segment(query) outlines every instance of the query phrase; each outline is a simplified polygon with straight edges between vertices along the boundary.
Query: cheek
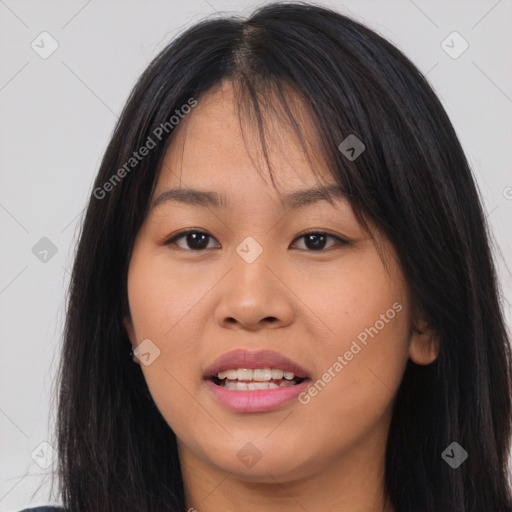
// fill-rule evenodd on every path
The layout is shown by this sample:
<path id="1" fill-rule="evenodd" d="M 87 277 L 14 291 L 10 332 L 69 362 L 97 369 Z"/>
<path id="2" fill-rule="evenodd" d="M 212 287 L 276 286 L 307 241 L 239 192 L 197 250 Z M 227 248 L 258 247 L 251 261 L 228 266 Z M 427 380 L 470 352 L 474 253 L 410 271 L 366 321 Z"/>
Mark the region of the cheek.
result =
<path id="1" fill-rule="evenodd" d="M 208 271 L 199 273 L 190 265 L 170 265 L 170 261 L 162 250 L 152 253 L 152 249 L 141 249 L 140 251 L 134 250 L 128 275 L 128 294 L 131 314 L 138 342 L 147 337 L 155 341 L 162 351 L 168 351 L 176 355 L 192 351 L 198 346 L 203 318 L 199 318 L 200 304 L 202 299 L 215 284 L 215 275 Z M 181 335 L 186 325 L 187 335 Z"/>
<path id="2" fill-rule="evenodd" d="M 406 288 L 402 275 L 398 268 L 390 264 L 389 273 L 385 269 L 377 253 L 368 251 L 351 255 L 329 273 L 309 272 L 295 282 L 301 298 L 323 326 L 322 336 L 310 337 L 327 353 L 342 353 L 350 348 L 351 342 L 359 337 L 363 345 L 365 341 L 376 340 L 373 344 L 375 351 L 390 351 L 403 349 L 407 342 L 408 323 L 409 314 Z M 393 339 L 393 343 L 380 343 L 384 339 Z"/>
<path id="3" fill-rule="evenodd" d="M 190 396 L 190 380 L 200 378 L 199 372 L 195 375 L 191 372 L 197 368 L 200 334 L 204 327 L 197 313 L 197 305 L 207 291 L 206 285 L 194 276 L 170 266 L 162 254 L 154 254 L 148 246 L 138 248 L 136 246 L 130 263 L 127 286 L 131 316 L 138 344 L 148 338 L 157 347 L 159 356 L 149 365 L 141 364 L 141 370 L 155 404 L 171 427 L 178 432 L 186 432 L 190 428 L 187 417 L 200 417 L 204 412 Z"/>
<path id="4" fill-rule="evenodd" d="M 371 424 L 388 412 L 400 383 L 408 356 L 409 339 L 409 308 L 405 285 L 401 274 L 397 268 L 390 267 L 388 274 L 381 261 L 376 253 L 346 261 L 343 269 L 327 280 L 316 281 L 320 284 L 315 293 L 310 293 L 308 305 L 328 327 L 327 335 L 313 337 L 313 332 L 310 339 L 315 339 L 315 353 L 316 383 L 301 398 L 301 403 L 310 410 L 305 415 L 311 423 L 310 427 L 314 428 L 319 414 L 326 410 L 330 411 L 329 415 L 344 423 L 345 433 L 351 437 L 367 430 Z"/>
<path id="5" fill-rule="evenodd" d="M 180 383 L 191 378 L 190 369 L 197 367 L 197 352 L 202 328 L 201 321 L 197 314 L 197 306 L 202 296 L 206 293 L 205 286 L 192 276 L 171 267 L 161 251 L 155 253 L 150 245 L 142 244 L 135 246 L 129 268 L 127 285 L 130 311 L 137 343 L 150 339 L 158 356 L 150 365 L 140 365 L 157 406 L 161 397 L 168 396 L 177 397 L 178 404 L 183 393 Z"/>
<path id="6" fill-rule="evenodd" d="M 370 324 L 358 323 L 354 317 L 351 329 L 353 335 L 344 335 L 338 339 L 337 347 L 317 347 L 315 353 L 322 366 L 311 385 L 299 398 L 300 405 L 295 418 L 300 418 L 300 426 L 295 433 L 283 430 L 282 444 L 287 443 L 286 437 L 296 436 L 298 441 L 308 432 L 306 441 L 310 444 L 305 463 L 311 464 L 313 460 L 324 460 L 359 446 L 365 446 L 367 442 L 374 443 L 375 453 L 380 453 L 385 444 L 395 395 L 399 387 L 407 359 L 407 338 L 405 324 L 400 318 L 401 311 L 380 330 L 375 330 L 375 317 Z M 359 321 L 362 314 L 358 313 Z"/>

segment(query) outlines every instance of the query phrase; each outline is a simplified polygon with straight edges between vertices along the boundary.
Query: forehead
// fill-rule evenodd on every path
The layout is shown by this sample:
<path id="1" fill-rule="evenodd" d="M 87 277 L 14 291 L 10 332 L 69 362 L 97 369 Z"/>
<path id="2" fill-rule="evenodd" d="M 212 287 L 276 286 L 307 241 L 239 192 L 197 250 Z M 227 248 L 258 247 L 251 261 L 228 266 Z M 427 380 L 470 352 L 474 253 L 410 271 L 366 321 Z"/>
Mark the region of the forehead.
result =
<path id="1" fill-rule="evenodd" d="M 264 98 L 262 114 L 263 126 L 259 126 L 256 112 L 245 104 L 240 105 L 235 91 L 229 82 L 225 82 L 199 97 L 197 106 L 180 124 L 164 156 L 155 193 L 156 195 L 166 188 L 182 187 L 229 190 L 234 194 L 245 191 L 261 192 L 265 189 L 272 195 L 280 195 L 307 187 L 336 184 L 318 147 L 315 129 L 305 108 L 298 99 L 292 95 L 288 98 L 292 115 L 297 122 L 303 141 L 298 137 L 286 115 L 284 107 L 276 103 L 276 98 Z M 273 179 L 271 179 L 262 141 L 263 136 Z M 276 190 L 270 185 L 275 182 Z"/>

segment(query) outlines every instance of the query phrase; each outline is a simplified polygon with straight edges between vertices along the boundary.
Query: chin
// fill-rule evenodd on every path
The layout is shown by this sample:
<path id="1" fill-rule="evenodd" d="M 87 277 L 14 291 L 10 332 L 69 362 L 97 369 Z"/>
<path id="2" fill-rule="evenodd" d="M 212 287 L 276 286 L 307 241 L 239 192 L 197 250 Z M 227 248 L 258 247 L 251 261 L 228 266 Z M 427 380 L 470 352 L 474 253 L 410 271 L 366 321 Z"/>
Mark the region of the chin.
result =
<path id="1" fill-rule="evenodd" d="M 253 442 L 246 439 L 233 442 L 228 445 L 224 445 L 222 452 L 218 452 L 218 445 L 209 453 L 205 451 L 205 457 L 209 460 L 211 465 L 224 472 L 231 473 L 231 477 L 250 482 L 275 484 L 276 480 L 280 482 L 290 481 L 304 478 L 311 474 L 315 467 L 314 458 L 296 448 L 302 444 L 293 443 L 288 446 L 276 445 L 263 438 L 256 438 Z"/>

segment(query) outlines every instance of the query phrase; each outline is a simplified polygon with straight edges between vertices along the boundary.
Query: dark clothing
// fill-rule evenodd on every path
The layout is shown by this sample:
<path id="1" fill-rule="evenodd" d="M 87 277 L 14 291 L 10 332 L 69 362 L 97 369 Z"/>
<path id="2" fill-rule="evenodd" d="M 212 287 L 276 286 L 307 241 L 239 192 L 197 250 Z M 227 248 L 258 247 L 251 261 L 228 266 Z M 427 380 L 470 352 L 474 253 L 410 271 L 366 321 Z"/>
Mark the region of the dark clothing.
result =
<path id="1" fill-rule="evenodd" d="M 63 510 L 62 508 L 54 506 L 41 506 L 43 507 L 38 507 L 25 509 L 19 512 L 59 512 Z"/>

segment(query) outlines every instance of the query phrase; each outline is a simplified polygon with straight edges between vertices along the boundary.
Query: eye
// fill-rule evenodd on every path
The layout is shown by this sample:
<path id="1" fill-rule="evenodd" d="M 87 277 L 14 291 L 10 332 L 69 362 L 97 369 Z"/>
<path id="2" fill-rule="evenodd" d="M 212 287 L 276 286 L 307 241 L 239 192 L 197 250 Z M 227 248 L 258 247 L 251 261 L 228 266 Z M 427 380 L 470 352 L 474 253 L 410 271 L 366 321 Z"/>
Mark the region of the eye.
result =
<path id="1" fill-rule="evenodd" d="M 338 245 L 347 245 L 349 242 L 337 236 L 329 234 L 324 232 L 319 232 L 311 231 L 301 235 L 294 240 L 304 239 L 307 249 L 314 251 L 321 251 L 325 249 L 326 240 L 330 239 L 336 241 Z"/>
<path id="2" fill-rule="evenodd" d="M 210 248 L 208 243 L 212 240 L 216 240 L 212 236 L 205 232 L 197 230 L 188 230 L 176 234 L 164 242 L 165 245 L 175 245 L 184 250 L 188 249 L 197 252 Z M 311 231 L 303 234 L 296 238 L 294 242 L 303 238 L 307 249 L 298 248 L 301 250 L 307 250 L 319 252 L 325 249 L 326 243 L 329 238 L 335 242 L 326 248 L 330 248 L 334 245 L 347 245 L 349 242 L 337 236 L 322 232 Z M 184 238 L 185 247 L 177 242 Z"/>
<path id="3" fill-rule="evenodd" d="M 165 240 L 165 245 L 176 245 L 183 249 L 190 249 L 195 251 L 199 251 L 210 248 L 212 247 L 208 247 L 209 239 L 213 239 L 213 237 L 207 233 L 201 231 L 195 230 L 189 230 L 184 232 L 178 233 L 166 241 Z M 184 238 L 187 245 L 184 247 L 176 242 L 181 239 Z"/>

